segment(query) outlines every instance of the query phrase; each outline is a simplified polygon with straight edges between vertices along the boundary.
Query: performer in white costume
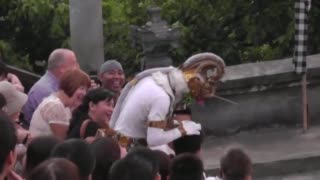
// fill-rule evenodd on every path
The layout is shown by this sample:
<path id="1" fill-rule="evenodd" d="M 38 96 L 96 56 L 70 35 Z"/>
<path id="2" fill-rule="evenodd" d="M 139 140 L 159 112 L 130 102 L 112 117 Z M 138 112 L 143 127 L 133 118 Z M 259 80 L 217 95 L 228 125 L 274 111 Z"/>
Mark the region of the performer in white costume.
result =
<path id="1" fill-rule="evenodd" d="M 142 72 L 136 76 L 133 80 L 126 85 L 121 94 L 118 100 L 109 124 L 110 128 L 116 131 L 118 140 L 122 145 L 127 146 L 132 144 L 136 141 L 143 140 L 149 146 L 157 146 L 167 144 L 180 137 L 186 135 L 190 135 L 199 134 L 201 129 L 201 125 L 190 120 L 183 121 L 176 126 L 172 125 L 172 113 L 177 103 L 181 101 L 185 95 L 189 93 L 194 99 L 201 100 L 212 97 L 215 95 L 216 82 L 220 80 L 224 73 L 224 69 L 225 65 L 223 60 L 218 56 L 212 53 L 202 53 L 193 56 L 188 59 L 178 68 L 171 67 L 150 69 Z"/>

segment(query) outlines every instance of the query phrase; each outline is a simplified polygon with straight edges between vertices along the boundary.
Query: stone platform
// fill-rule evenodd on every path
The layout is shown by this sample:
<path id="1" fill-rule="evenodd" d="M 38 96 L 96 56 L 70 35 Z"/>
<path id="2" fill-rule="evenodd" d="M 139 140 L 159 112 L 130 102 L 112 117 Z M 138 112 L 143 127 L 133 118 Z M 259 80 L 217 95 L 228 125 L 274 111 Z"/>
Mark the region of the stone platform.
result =
<path id="1" fill-rule="evenodd" d="M 306 175 L 310 174 L 310 179 L 314 174 L 315 176 L 320 174 L 313 171 L 319 171 L 320 163 L 320 126 L 315 126 L 310 128 L 307 132 L 303 133 L 302 128 L 298 127 L 277 127 L 261 129 L 254 131 L 242 132 L 234 136 L 217 138 L 213 137 L 207 137 L 203 147 L 203 158 L 207 174 L 210 175 L 216 175 L 219 167 L 219 160 L 227 150 L 233 147 L 239 147 L 243 149 L 248 153 L 252 160 L 254 165 L 254 175 L 255 179 L 262 179 L 269 180 L 270 178 L 282 180 L 285 177 L 289 175 L 302 174 Z M 298 175 L 294 177 L 299 177 Z"/>

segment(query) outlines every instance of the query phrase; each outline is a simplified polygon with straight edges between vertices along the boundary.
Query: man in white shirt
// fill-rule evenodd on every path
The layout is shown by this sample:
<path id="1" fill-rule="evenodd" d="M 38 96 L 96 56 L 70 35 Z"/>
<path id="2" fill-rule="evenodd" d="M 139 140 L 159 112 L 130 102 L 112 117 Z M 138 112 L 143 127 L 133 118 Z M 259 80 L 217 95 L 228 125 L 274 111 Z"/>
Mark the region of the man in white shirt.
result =
<path id="1" fill-rule="evenodd" d="M 118 100 L 109 124 L 118 134 L 119 143 L 125 146 L 131 145 L 136 140 L 144 139 L 149 147 L 167 144 L 180 137 L 186 135 L 200 134 L 201 125 L 190 120 L 183 121 L 172 127 L 171 119 L 173 111 L 178 103 L 189 93 L 195 99 L 200 101 L 214 96 L 216 82 L 220 80 L 224 73 L 224 69 L 225 65 L 223 60 L 218 56 L 212 53 L 201 53 L 191 57 L 178 68 L 169 67 L 167 68 L 159 68 L 147 70 L 139 74 L 130 82 L 124 88 Z"/>

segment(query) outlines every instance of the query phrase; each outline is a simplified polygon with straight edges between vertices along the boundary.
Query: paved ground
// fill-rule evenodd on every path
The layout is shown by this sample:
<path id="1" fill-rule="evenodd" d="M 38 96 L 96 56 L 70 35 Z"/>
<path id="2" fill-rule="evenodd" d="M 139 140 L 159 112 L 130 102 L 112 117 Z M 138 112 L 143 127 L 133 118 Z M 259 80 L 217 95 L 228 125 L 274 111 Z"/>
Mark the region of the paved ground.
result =
<path id="1" fill-rule="evenodd" d="M 245 150 L 250 156 L 254 164 L 255 175 L 264 177 L 271 175 L 280 175 L 288 173 L 309 171 L 315 169 L 315 166 L 319 167 L 320 161 L 320 126 L 314 126 L 305 133 L 302 132 L 301 128 L 292 128 L 280 127 L 276 128 L 260 129 L 257 131 L 243 132 L 235 136 L 220 138 L 208 137 L 204 143 L 203 152 L 203 157 L 205 166 L 209 174 L 213 175 L 219 166 L 219 160 L 228 148 L 229 149 L 232 147 L 239 147 Z M 316 177 L 318 177 L 319 173 L 315 173 Z"/>
<path id="2" fill-rule="evenodd" d="M 320 171 L 315 171 L 317 172 L 310 172 L 298 174 L 296 174 L 285 176 L 275 176 L 263 178 L 258 178 L 254 180 L 319 180 L 320 178 Z"/>

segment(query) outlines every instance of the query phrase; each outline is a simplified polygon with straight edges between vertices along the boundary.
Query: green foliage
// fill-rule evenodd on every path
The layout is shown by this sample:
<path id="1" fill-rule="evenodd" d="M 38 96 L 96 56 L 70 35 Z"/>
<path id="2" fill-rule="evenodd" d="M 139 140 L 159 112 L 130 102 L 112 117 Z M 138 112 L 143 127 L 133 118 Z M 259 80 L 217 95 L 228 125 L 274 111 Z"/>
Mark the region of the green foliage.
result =
<path id="1" fill-rule="evenodd" d="M 236 1 L 228 0 L 138 0 L 103 0 L 104 35 L 105 59 L 117 58 L 123 63 L 128 74 L 133 74 L 139 70 L 139 61 L 143 55 L 141 49 L 131 47 L 130 25 L 136 25 L 140 26 L 146 23 L 147 19 L 146 8 L 152 5 L 162 6 L 162 17 L 170 23 L 180 27 L 182 35 L 180 48 L 170 51 L 176 65 L 182 62 L 191 55 L 199 52 L 210 51 L 223 57 L 228 65 L 288 57 L 292 55 L 294 32 L 294 0 L 281 1 L 277 0 L 240 0 Z M 39 71 L 34 65 L 36 61 L 45 61 L 52 50 L 59 47 L 70 47 L 69 16 L 69 6 L 67 0 L 0 0 L 0 47 L 9 62 L 30 70 L 33 66 L 35 71 Z M 320 8 L 318 1 L 313 1 L 313 6 L 310 13 L 310 37 L 309 50 L 311 54 L 320 52 Z"/>
<path id="2" fill-rule="evenodd" d="M 30 64 L 22 67 L 31 70 L 41 71 L 34 65 L 36 61 L 45 61 L 52 49 L 59 47 L 69 47 L 69 6 L 67 0 L 61 1 L 56 1 L 56 3 L 51 3 L 54 1 L 48 0 L 26 0 L 20 1 L 16 0 L 8 1 L 2 1 L 0 5 L 0 16 L 2 20 L 0 23 L 0 31 L 1 29 L 0 39 L 7 43 L 7 46 L 10 51 L 3 50 L 3 53 L 7 61 L 12 62 L 18 66 L 24 58 Z M 32 64 L 33 68 L 29 65 Z"/>

